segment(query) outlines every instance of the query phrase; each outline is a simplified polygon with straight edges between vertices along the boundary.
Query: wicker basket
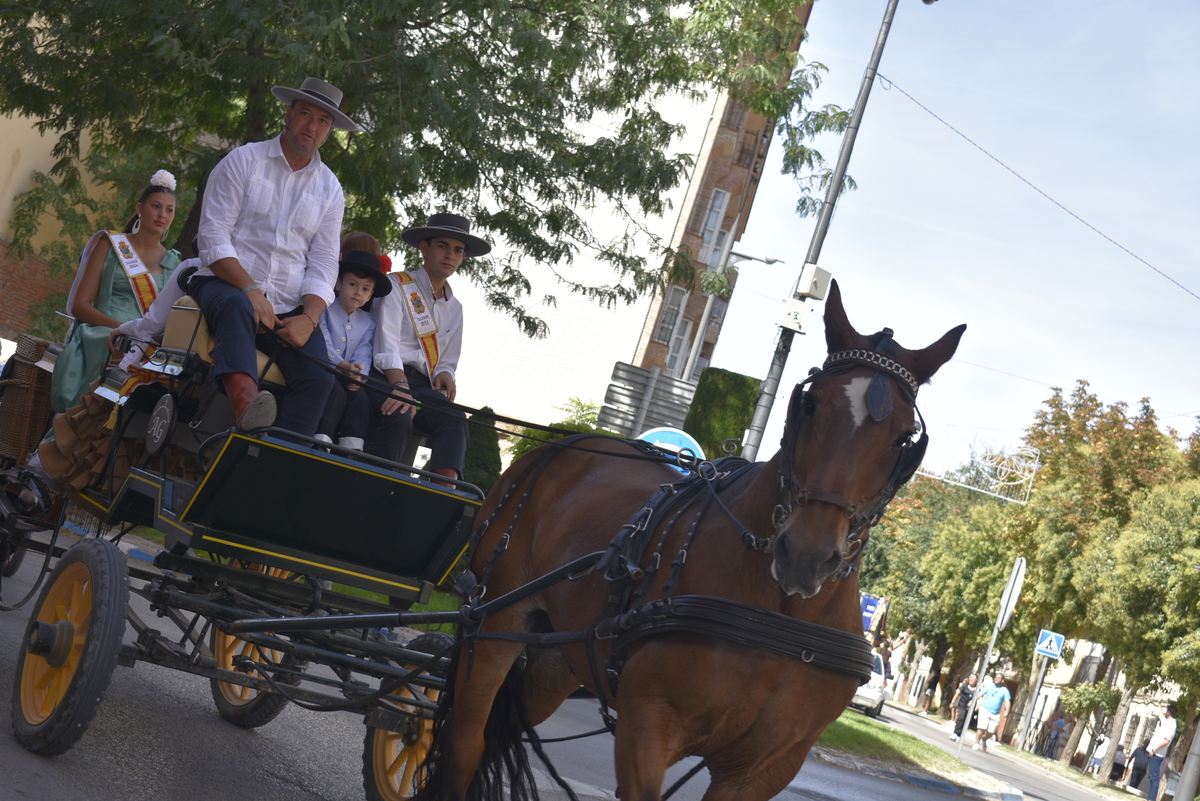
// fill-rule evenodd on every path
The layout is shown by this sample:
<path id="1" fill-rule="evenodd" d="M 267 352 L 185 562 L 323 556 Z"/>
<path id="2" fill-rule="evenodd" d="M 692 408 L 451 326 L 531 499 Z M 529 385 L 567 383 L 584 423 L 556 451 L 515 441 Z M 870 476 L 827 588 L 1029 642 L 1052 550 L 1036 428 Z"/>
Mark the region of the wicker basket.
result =
<path id="1" fill-rule="evenodd" d="M 0 458 L 12 459 L 22 463 L 37 446 L 46 432 L 52 415 L 51 402 L 51 374 L 35 366 L 50 342 L 23 333 L 18 338 L 14 369 L 10 378 L 0 383 L 3 389 L 0 399 Z"/>

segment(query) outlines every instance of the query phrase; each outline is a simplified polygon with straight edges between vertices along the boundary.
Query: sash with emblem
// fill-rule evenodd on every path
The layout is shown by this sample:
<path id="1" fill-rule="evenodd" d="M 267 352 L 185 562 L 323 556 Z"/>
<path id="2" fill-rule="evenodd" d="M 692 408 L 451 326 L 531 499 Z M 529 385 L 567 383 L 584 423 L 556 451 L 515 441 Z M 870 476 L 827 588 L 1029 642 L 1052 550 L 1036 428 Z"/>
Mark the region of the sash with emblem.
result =
<path id="1" fill-rule="evenodd" d="M 106 233 L 111 243 L 113 251 L 124 270 L 142 314 L 144 316 L 157 295 L 157 287 L 153 276 L 141 261 L 131 244 L 127 235 L 119 232 L 107 231 Z"/>
<path id="2" fill-rule="evenodd" d="M 399 272 L 398 276 L 401 294 L 411 322 L 421 345 L 430 379 L 434 377 L 434 371 L 439 360 L 439 348 L 437 338 L 438 329 L 432 314 L 432 306 L 411 274 L 407 272 Z"/>

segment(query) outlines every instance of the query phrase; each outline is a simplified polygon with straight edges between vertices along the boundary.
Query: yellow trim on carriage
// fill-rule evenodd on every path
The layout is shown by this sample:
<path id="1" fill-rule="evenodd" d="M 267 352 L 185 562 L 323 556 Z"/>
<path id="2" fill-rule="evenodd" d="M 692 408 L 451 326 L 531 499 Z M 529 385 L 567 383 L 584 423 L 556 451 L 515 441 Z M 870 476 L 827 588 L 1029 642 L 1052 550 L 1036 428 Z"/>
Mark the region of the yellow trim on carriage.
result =
<path id="1" fill-rule="evenodd" d="M 293 562 L 300 564 L 309 565 L 351 576 L 420 593 L 421 588 L 333 566 L 326 563 L 313 561 L 243 544 L 238 542 L 221 539 L 207 535 L 201 533 L 200 537 L 204 541 L 234 547 L 244 550 Z"/>

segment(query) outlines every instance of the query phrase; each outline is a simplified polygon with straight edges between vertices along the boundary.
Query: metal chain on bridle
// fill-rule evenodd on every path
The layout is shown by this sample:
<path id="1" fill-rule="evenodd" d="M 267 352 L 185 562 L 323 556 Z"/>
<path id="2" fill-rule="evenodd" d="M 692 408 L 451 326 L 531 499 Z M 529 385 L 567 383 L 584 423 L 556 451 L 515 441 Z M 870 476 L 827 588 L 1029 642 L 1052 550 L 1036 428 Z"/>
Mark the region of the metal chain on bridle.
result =
<path id="1" fill-rule="evenodd" d="M 870 529 L 882 518 L 895 494 L 912 476 L 920 465 L 928 443 L 924 422 L 916 403 L 919 384 L 915 376 L 895 359 L 895 347 L 891 329 L 884 328 L 874 349 L 848 349 L 830 353 L 820 369 L 814 367 L 808 377 L 793 389 L 782 442 L 778 478 L 782 501 L 774 508 L 772 516 L 773 532 L 769 537 L 744 537 L 747 546 L 771 554 L 787 519 L 797 507 L 813 502 L 827 503 L 843 510 L 850 522 L 846 556 L 835 578 L 844 579 L 854 573 L 863 554 Z M 877 371 L 867 392 L 867 408 L 874 420 L 881 421 L 891 414 L 892 408 L 891 385 L 895 384 L 912 407 L 919 421 L 912 437 L 904 443 L 889 480 L 870 502 L 860 505 L 852 502 L 839 492 L 799 486 L 795 478 L 794 452 L 798 433 L 798 420 L 808 386 L 859 366 L 871 367 Z"/>

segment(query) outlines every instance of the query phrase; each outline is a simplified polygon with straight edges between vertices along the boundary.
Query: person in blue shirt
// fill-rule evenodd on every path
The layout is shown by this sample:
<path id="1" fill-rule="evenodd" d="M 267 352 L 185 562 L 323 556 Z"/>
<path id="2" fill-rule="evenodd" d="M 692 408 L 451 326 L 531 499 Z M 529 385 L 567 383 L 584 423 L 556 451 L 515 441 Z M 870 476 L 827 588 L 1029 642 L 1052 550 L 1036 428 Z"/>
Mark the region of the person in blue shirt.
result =
<path id="1" fill-rule="evenodd" d="M 343 253 L 339 265 L 339 274 L 335 287 L 336 299 L 322 314 L 320 327 L 325 341 L 329 359 L 341 373 L 330 394 L 315 437 L 354 450 L 362 450 L 370 415 L 370 403 L 367 392 L 362 389 L 363 378 L 372 363 L 375 322 L 370 312 L 372 299 L 387 295 L 392 287 L 381 268 L 380 257 L 366 251 L 353 250 Z"/>
<path id="2" fill-rule="evenodd" d="M 980 695 L 978 721 L 975 744 L 972 746 L 973 750 L 986 750 L 986 740 L 995 734 L 999 740 L 998 729 L 1001 720 L 1006 718 L 1011 706 L 1011 695 L 1004 682 L 1004 677 L 1002 671 L 997 671 L 991 684 L 983 687 Z"/>

